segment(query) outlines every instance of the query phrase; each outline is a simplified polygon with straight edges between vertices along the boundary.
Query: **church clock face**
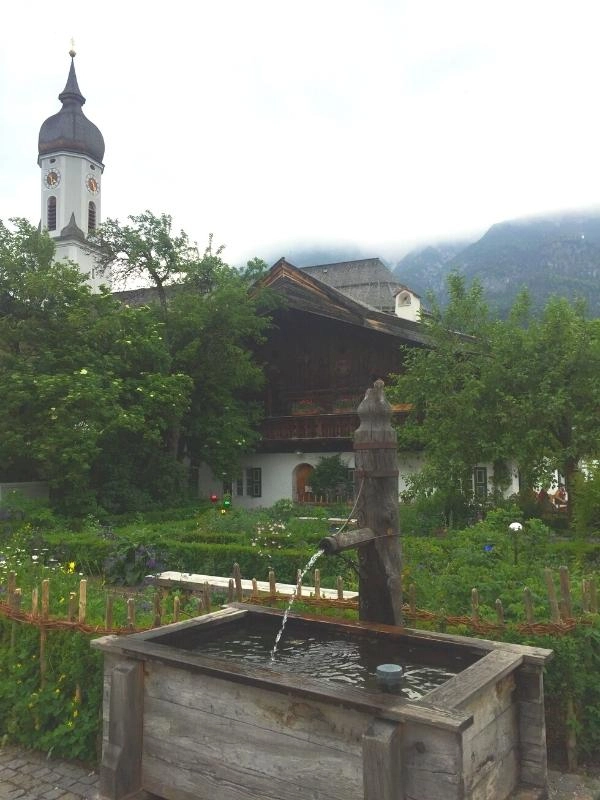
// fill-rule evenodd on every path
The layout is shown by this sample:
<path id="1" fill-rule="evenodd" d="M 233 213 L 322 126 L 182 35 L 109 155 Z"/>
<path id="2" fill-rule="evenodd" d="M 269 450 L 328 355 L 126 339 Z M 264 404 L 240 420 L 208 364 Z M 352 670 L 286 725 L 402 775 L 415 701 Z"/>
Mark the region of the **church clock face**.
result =
<path id="1" fill-rule="evenodd" d="M 98 194 L 100 187 L 97 178 L 90 174 L 86 176 L 85 185 L 88 191 L 92 194 Z"/>
<path id="2" fill-rule="evenodd" d="M 46 172 L 44 179 L 44 183 L 45 187 L 49 189 L 53 189 L 57 187 L 60 183 L 61 177 L 59 170 L 54 167 Z"/>

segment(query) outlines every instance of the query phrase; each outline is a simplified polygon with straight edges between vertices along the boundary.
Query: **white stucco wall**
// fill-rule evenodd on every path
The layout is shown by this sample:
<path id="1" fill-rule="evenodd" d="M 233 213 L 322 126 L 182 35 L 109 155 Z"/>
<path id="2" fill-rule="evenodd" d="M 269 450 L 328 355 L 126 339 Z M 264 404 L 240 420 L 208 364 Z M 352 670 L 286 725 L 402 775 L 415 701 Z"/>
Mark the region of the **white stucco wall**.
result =
<path id="1" fill-rule="evenodd" d="M 339 451 L 322 453 L 300 452 L 294 453 L 258 454 L 246 456 L 243 461 L 241 470 L 244 474 L 244 493 L 246 489 L 245 471 L 250 468 L 260 468 L 262 475 L 262 496 L 258 498 L 251 497 L 246 494 L 240 496 L 236 495 L 236 485 L 233 486 L 232 503 L 234 507 L 251 509 L 270 506 L 281 499 L 293 499 L 295 488 L 295 469 L 303 464 L 317 465 L 322 457 L 337 455 Z M 214 493 L 221 499 L 223 492 L 222 482 L 214 477 L 207 465 L 201 465 L 198 474 L 198 489 L 200 497 L 206 498 Z M 422 469 L 423 459 L 420 454 L 403 453 L 399 455 L 399 494 L 406 489 L 406 477 Z M 351 469 L 355 466 L 353 450 L 340 453 L 343 462 Z"/>
<path id="2" fill-rule="evenodd" d="M 509 462 L 508 466 L 510 483 L 504 493 L 504 497 L 508 497 L 519 492 L 519 481 L 518 468 L 515 463 Z M 487 469 L 487 485 L 488 494 L 492 493 L 494 489 L 493 478 L 494 472 L 493 463 L 489 462 L 478 465 Z"/>

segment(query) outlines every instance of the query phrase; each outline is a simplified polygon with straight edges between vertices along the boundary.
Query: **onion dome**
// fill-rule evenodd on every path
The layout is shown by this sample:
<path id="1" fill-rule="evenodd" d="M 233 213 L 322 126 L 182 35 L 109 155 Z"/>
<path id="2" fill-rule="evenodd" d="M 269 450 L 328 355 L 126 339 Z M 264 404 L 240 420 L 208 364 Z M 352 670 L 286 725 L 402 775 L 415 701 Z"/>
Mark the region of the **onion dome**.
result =
<path id="1" fill-rule="evenodd" d="M 38 164 L 42 156 L 59 151 L 63 151 L 85 155 L 91 159 L 101 164 L 104 156 L 105 146 L 103 137 L 100 131 L 83 113 L 82 106 L 86 102 L 78 87 L 74 64 L 75 51 L 70 50 L 71 64 L 65 89 L 57 96 L 63 105 L 60 111 L 44 121 L 40 129 L 38 143 Z"/>

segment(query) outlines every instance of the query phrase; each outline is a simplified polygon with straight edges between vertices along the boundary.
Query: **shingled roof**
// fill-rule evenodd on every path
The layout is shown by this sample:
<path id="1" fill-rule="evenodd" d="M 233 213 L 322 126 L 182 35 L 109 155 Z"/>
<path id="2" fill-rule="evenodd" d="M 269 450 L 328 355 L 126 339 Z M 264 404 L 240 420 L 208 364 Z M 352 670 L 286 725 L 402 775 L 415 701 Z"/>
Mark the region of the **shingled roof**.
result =
<path id="1" fill-rule="evenodd" d="M 302 267 L 303 271 L 334 288 L 354 300 L 377 310 L 394 314 L 395 304 L 395 293 L 400 289 L 404 288 L 394 277 L 392 273 L 379 258 L 369 258 L 365 259 Z"/>
<path id="2" fill-rule="evenodd" d="M 421 323 L 401 318 L 387 312 L 383 312 L 351 298 L 347 293 L 326 283 L 316 276 L 311 275 L 309 269 L 296 267 L 288 262 L 285 258 L 281 258 L 259 281 L 259 285 L 270 288 L 285 298 L 285 307 L 329 318 L 396 337 L 415 344 L 428 344 L 428 337 Z"/>

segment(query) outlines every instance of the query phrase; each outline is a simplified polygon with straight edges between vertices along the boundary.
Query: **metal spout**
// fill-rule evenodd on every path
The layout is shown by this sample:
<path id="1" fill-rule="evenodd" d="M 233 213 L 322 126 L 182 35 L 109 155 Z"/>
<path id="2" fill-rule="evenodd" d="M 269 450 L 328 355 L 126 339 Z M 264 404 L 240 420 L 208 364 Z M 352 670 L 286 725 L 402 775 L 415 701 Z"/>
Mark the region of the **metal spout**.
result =
<path id="1" fill-rule="evenodd" d="M 319 547 L 327 555 L 334 555 L 343 551 L 356 548 L 367 545 L 374 540 L 375 535 L 371 528 L 363 528 L 357 530 L 342 532 L 325 537 L 319 543 Z"/>

